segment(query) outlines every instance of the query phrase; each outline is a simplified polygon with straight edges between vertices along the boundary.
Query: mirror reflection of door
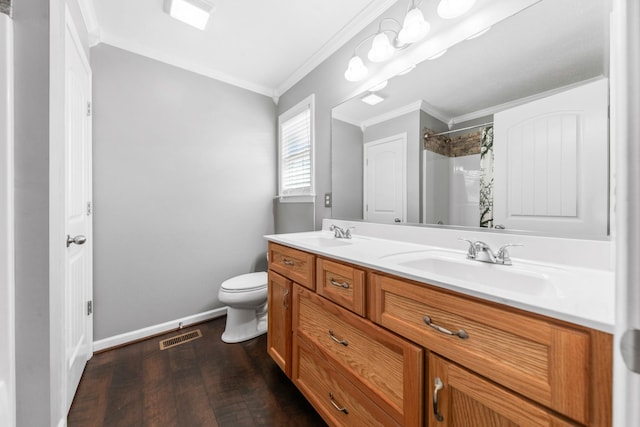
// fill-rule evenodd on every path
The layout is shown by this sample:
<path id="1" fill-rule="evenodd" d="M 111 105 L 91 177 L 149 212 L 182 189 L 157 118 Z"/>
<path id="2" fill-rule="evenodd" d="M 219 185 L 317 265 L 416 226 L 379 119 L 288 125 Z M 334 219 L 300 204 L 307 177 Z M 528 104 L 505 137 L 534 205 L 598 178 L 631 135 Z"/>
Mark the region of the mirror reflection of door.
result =
<path id="1" fill-rule="evenodd" d="M 366 143 L 364 147 L 364 187 L 363 214 L 364 220 L 373 222 L 388 223 L 406 222 L 406 202 L 407 198 L 406 179 L 406 156 L 407 134 L 403 133 L 398 135 Z"/>

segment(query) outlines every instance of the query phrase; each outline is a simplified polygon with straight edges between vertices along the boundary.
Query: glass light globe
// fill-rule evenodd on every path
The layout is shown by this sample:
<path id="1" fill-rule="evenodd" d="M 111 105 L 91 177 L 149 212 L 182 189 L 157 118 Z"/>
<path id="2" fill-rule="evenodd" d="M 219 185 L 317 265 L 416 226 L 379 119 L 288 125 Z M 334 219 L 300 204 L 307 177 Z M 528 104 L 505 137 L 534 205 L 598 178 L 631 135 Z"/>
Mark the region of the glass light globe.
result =
<path id="1" fill-rule="evenodd" d="M 347 69 L 344 74 L 346 80 L 354 82 L 362 80 L 368 74 L 368 70 L 359 56 L 354 55 L 350 60 Z"/>
<path id="2" fill-rule="evenodd" d="M 437 9 L 438 15 L 444 19 L 453 19 L 458 17 L 464 14 L 472 8 L 476 1 L 477 0 L 441 0 L 439 4 Z"/>
<path id="3" fill-rule="evenodd" d="M 387 60 L 392 57 L 395 50 L 391 44 L 387 35 L 381 32 L 374 37 L 370 51 L 368 53 L 368 59 L 373 62 L 382 62 Z"/>
<path id="4" fill-rule="evenodd" d="M 405 17 L 402 29 L 398 35 L 398 39 L 401 43 L 406 44 L 414 43 L 420 40 L 426 36 L 430 29 L 430 25 L 424 18 L 422 11 L 417 7 L 410 10 Z"/>

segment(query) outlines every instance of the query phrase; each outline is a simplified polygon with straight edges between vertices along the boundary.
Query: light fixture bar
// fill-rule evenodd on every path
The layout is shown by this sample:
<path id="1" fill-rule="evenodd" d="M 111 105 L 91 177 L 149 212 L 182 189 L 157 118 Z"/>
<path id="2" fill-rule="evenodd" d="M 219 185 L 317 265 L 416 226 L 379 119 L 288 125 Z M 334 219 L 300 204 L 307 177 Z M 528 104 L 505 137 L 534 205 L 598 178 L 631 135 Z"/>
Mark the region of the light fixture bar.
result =
<path id="1" fill-rule="evenodd" d="M 205 30 L 209 18 L 215 9 L 215 6 L 213 2 L 209 0 L 165 0 L 164 9 L 170 16 L 185 23 L 201 30 Z"/>

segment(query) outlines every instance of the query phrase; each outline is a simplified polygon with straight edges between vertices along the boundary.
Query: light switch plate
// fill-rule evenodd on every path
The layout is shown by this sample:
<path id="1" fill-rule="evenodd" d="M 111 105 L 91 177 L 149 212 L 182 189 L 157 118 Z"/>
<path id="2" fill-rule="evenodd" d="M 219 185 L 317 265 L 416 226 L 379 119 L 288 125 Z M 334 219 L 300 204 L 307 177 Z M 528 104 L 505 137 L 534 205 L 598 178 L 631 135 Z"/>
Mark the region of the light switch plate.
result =
<path id="1" fill-rule="evenodd" d="M 327 207 L 332 207 L 332 193 L 329 192 L 324 194 L 324 206 Z"/>

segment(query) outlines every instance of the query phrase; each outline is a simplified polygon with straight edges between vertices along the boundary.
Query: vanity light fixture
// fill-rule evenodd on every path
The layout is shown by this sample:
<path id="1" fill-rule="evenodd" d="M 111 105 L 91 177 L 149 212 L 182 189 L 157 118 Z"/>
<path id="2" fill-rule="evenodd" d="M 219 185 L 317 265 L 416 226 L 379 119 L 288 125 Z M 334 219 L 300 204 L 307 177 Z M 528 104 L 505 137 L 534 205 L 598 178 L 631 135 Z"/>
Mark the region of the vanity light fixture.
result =
<path id="1" fill-rule="evenodd" d="M 373 39 L 371 47 L 366 57 L 372 62 L 382 62 L 391 58 L 396 50 L 401 50 L 418 41 L 425 37 L 430 29 L 430 24 L 425 20 L 422 12 L 419 7 L 422 0 L 411 0 L 408 10 L 402 25 L 396 20 L 392 18 L 383 18 L 379 23 L 377 32 L 367 37 L 356 45 L 353 55 L 350 60 L 347 69 L 344 74 L 346 80 L 355 82 L 363 79 L 368 75 L 368 70 L 360 56 L 358 55 L 357 50 L 366 42 Z M 383 29 L 383 23 L 387 21 L 391 21 L 397 26 L 398 30 L 392 29 Z M 393 39 L 389 39 L 389 34 L 393 34 Z"/>
<path id="2" fill-rule="evenodd" d="M 201 30 L 205 30 L 209 18 L 215 9 L 214 3 L 210 0 L 165 0 L 164 5 L 164 10 L 172 17 Z"/>
<path id="3" fill-rule="evenodd" d="M 372 105 L 372 106 L 384 101 L 384 98 L 374 93 L 371 93 L 361 98 L 361 100 L 367 104 Z"/>
<path id="4" fill-rule="evenodd" d="M 437 8 L 438 15 L 444 19 L 453 19 L 461 16 L 467 12 L 472 8 L 476 1 L 477 0 L 441 0 Z"/>

